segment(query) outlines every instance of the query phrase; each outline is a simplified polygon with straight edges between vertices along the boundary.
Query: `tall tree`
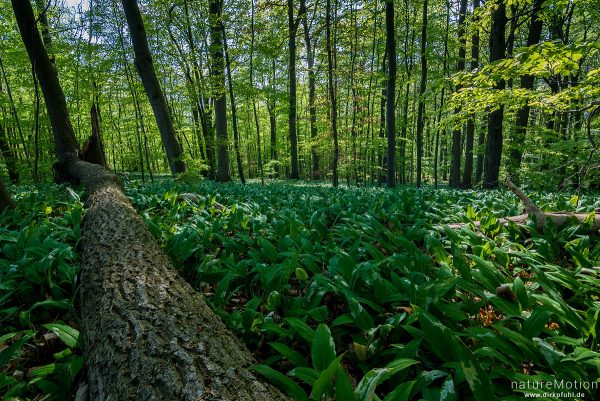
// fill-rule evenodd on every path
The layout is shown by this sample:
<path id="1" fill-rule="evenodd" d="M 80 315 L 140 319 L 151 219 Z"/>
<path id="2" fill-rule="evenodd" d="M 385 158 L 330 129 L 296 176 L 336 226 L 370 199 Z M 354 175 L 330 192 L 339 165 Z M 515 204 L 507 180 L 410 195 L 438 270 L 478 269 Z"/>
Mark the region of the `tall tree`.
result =
<path id="1" fill-rule="evenodd" d="M 473 166 L 473 151 L 474 143 L 475 125 L 474 116 L 471 115 L 467 121 L 466 134 L 465 167 L 464 165 L 463 179 L 462 184 L 463 188 L 471 188 L 472 184 Z M 479 27 L 475 27 L 471 39 L 471 62 L 470 67 L 472 71 L 477 70 L 479 63 L 479 44 L 480 40 L 479 33 Z M 474 0 L 473 5 L 473 13 L 475 16 L 475 11 L 480 7 L 480 0 Z"/>
<path id="2" fill-rule="evenodd" d="M 255 96 L 254 77 L 254 64 L 255 38 L 255 7 L 254 0 L 251 0 L 251 40 L 249 76 L 250 76 L 250 85 L 252 92 L 252 101 L 254 118 L 257 138 L 257 149 L 258 163 L 261 181 L 264 185 L 264 172 L 262 156 L 262 147 L 261 140 L 260 125 L 256 102 Z"/>
<path id="3" fill-rule="evenodd" d="M 234 144 L 234 148 L 236 159 L 236 163 L 238 171 L 238 175 L 241 183 L 245 185 L 246 181 L 244 175 L 241 155 L 240 150 L 239 140 L 238 123 L 237 112 L 233 87 L 233 81 L 231 71 L 231 64 L 228 50 L 226 33 L 223 23 L 221 27 L 223 34 L 223 39 L 225 59 L 229 94 L 231 105 L 231 111 L 233 134 Z M 252 57 L 251 59 L 251 67 L 252 65 Z"/>
<path id="4" fill-rule="evenodd" d="M 334 146 L 334 151 L 332 165 L 332 182 L 334 187 L 338 187 L 338 167 L 339 149 L 337 123 L 337 104 L 336 89 L 334 81 L 333 62 L 333 50 L 331 27 L 332 23 L 331 18 L 331 0 L 327 0 L 326 5 L 326 41 L 328 65 L 328 84 L 330 103 L 330 120 L 332 129 Z"/>
<path id="5" fill-rule="evenodd" d="M 294 0 L 287 0 L 288 24 L 288 43 L 289 63 L 288 67 L 289 89 L 289 104 L 288 129 L 290 145 L 291 168 L 290 175 L 290 179 L 299 179 L 298 143 L 297 136 L 297 92 L 296 69 L 296 41 L 297 29 L 301 18 L 295 18 L 294 13 Z"/>
<path id="6" fill-rule="evenodd" d="M 302 16 L 302 20 L 304 31 L 304 37 L 308 69 L 309 102 L 310 128 L 310 137 L 313 142 L 311 145 L 311 160 L 312 164 L 311 168 L 312 178 L 316 180 L 320 178 L 319 165 L 319 156 L 315 142 L 317 137 L 317 127 L 316 123 L 317 119 L 316 115 L 315 96 L 316 77 L 315 70 L 315 52 L 313 46 L 313 42 L 310 33 L 306 7 L 306 0 L 301 0 L 301 9 L 305 10 Z M 314 7 L 318 7 L 316 1 Z"/>
<path id="7" fill-rule="evenodd" d="M 395 157 L 396 149 L 395 126 L 395 106 L 396 80 L 397 63 L 396 56 L 396 46 L 394 24 L 394 0 L 386 0 L 386 45 L 388 57 L 387 86 L 386 84 L 386 123 L 387 145 L 387 166 L 386 185 L 391 188 L 395 186 Z"/>
<path id="8" fill-rule="evenodd" d="M 424 114 L 425 108 L 425 101 L 424 96 L 426 88 L 427 76 L 427 59 L 426 55 L 427 39 L 427 8 L 428 2 L 427 0 L 423 0 L 422 21 L 421 44 L 421 51 L 420 55 L 421 59 L 421 73 L 420 82 L 419 97 L 416 138 L 417 142 L 417 169 L 416 186 L 421 187 L 422 171 L 423 145 Z"/>
<path id="9" fill-rule="evenodd" d="M 513 182 L 518 186 L 520 182 L 520 170 L 522 158 L 522 152 L 521 148 L 525 139 L 526 132 L 529 120 L 530 110 L 530 106 L 526 104 L 517 111 L 515 128 L 511 142 L 509 173 Z M 543 20 L 541 17 L 541 10 L 544 0 L 535 0 L 532 13 L 526 44 L 528 46 L 532 46 L 540 42 L 543 25 Z M 521 77 L 520 82 L 521 89 L 531 90 L 534 86 L 534 76 L 527 74 Z"/>
<path id="10" fill-rule="evenodd" d="M 486 145 L 486 155 L 484 165 L 484 176 L 483 187 L 488 189 L 498 187 L 498 182 L 502 152 L 503 133 L 502 129 L 504 113 L 504 107 L 501 105 L 489 113 L 488 120 L 488 133 Z M 490 63 L 503 59 L 505 56 L 505 39 L 507 18 L 506 13 L 506 5 L 504 0 L 494 0 L 495 8 L 492 14 L 492 23 L 489 41 Z M 494 88 L 497 90 L 501 90 L 505 88 L 505 81 L 499 78 Z"/>
<path id="11" fill-rule="evenodd" d="M 454 128 L 452 134 L 452 160 L 450 178 L 450 186 L 456 188 L 460 187 L 460 179 L 462 148 L 462 125 Z M 459 16 L 458 23 L 458 37 L 459 43 L 458 54 L 457 71 L 462 72 L 465 67 L 466 47 L 465 26 L 465 22 L 467 7 L 467 0 L 460 0 Z M 454 112 L 458 115 L 461 111 L 460 108 L 456 108 Z M 460 91 L 461 86 L 457 84 L 456 91 Z"/>
<path id="12" fill-rule="evenodd" d="M 176 135 L 172 120 L 163 92 L 156 74 L 146 35 L 145 29 L 142 17 L 136 0 L 122 0 L 123 7 L 130 33 L 135 55 L 135 63 L 154 114 L 172 174 L 182 173 L 186 171 L 185 163 L 182 158 L 183 156 L 183 151 Z"/>
<path id="13" fill-rule="evenodd" d="M 226 182 L 231 180 L 229 168 L 228 138 L 227 125 L 227 106 L 226 101 L 225 78 L 223 48 L 224 50 L 221 17 L 222 19 L 222 0 L 209 0 L 209 7 L 210 31 L 210 50 L 212 66 L 211 72 L 213 87 L 213 93 L 215 116 L 215 126 L 217 146 L 217 171 L 216 180 L 219 182 Z"/>

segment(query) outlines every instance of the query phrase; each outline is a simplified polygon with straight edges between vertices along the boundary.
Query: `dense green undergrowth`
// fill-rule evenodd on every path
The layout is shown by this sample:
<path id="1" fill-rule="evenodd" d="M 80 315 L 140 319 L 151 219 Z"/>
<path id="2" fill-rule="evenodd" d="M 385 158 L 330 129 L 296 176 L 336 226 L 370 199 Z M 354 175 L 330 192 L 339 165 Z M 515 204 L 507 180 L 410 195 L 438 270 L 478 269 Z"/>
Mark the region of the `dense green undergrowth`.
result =
<path id="1" fill-rule="evenodd" d="M 208 302 L 260 361 L 254 369 L 297 399 L 376 400 L 521 400 L 525 391 L 542 394 L 548 390 L 531 388 L 538 382 L 581 383 L 596 382 L 600 376 L 600 357 L 597 337 L 600 331 L 600 245 L 597 238 L 586 234 L 585 224 L 574 223 L 559 230 L 547 224 L 542 234 L 531 228 L 512 225 L 501 231 L 496 217 L 519 214 L 523 208 L 510 193 L 401 188 L 392 191 L 380 189 L 335 189 L 317 186 L 188 184 L 164 182 L 150 185 L 129 184 L 126 193 L 186 279 L 207 296 Z M 63 399 L 81 366 L 77 325 L 72 309 L 75 292 L 76 255 L 73 249 L 78 244 L 81 203 L 63 187 L 46 187 L 30 194 L 33 188 L 19 188 L 19 210 L 2 214 L 0 234 L 0 394 L 10 391 L 23 397 L 41 392 Z M 531 194 L 542 210 L 592 210 L 600 207 L 598 195 Z M 465 224 L 464 228 L 451 230 L 443 224 L 482 220 L 482 233 Z M 182 200 L 177 194 L 191 192 L 201 195 L 194 201 Z M 595 398 L 596 390 L 583 388 L 586 400 Z M 55 340 L 45 343 L 44 335 L 54 333 Z"/>

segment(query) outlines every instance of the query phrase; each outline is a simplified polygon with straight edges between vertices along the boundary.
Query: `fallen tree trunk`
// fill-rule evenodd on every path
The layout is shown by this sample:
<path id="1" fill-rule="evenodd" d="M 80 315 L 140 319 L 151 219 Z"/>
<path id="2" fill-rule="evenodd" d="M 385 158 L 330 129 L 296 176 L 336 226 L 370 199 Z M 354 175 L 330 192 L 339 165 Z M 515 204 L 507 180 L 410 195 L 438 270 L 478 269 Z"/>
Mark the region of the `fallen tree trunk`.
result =
<path id="1" fill-rule="evenodd" d="M 200 294 L 192 289 L 177 273 L 169 260 L 123 193 L 116 177 L 104 168 L 73 158 L 57 166 L 63 175 L 77 178 L 86 188 L 87 196 L 81 248 L 81 304 L 82 330 L 88 373 L 89 396 L 91 400 L 230 400 L 234 401 L 267 400 L 288 400 L 279 390 L 258 380 L 248 369 L 255 361 L 248 351 L 208 307 Z"/>
<path id="2" fill-rule="evenodd" d="M 207 306 L 201 295 L 192 289 L 176 272 L 171 263 L 125 196 L 116 176 L 101 166 L 79 160 L 80 149 L 71 125 L 64 95 L 55 70 L 42 43 L 29 0 L 11 0 L 12 5 L 25 47 L 40 83 L 52 125 L 58 162 L 55 166 L 58 179 L 84 184 L 87 193 L 83 235 L 79 250 L 81 261 L 80 279 L 82 332 L 87 367 L 89 398 L 94 401 L 142 400 L 149 401 L 178 400 L 187 401 L 220 400 L 226 401 L 289 400 L 278 389 L 257 379 L 248 367 L 255 362 L 248 351 Z"/>
<path id="3" fill-rule="evenodd" d="M 502 218 L 498 219 L 501 226 L 508 224 L 510 222 L 520 225 L 526 224 L 528 220 L 533 219 L 536 223 L 536 228 L 539 232 L 543 232 L 547 219 L 551 220 L 558 229 L 573 219 L 583 222 L 589 215 L 588 213 L 554 212 L 543 212 L 519 189 L 509 180 L 506 184 L 509 189 L 519 197 L 525 207 L 525 213 L 520 215 Z M 588 231 L 590 233 L 596 233 L 600 232 L 600 214 L 597 214 Z M 470 223 L 455 223 L 447 226 L 453 229 L 459 229 Z M 477 221 L 473 223 L 477 229 L 480 227 L 481 223 Z"/>

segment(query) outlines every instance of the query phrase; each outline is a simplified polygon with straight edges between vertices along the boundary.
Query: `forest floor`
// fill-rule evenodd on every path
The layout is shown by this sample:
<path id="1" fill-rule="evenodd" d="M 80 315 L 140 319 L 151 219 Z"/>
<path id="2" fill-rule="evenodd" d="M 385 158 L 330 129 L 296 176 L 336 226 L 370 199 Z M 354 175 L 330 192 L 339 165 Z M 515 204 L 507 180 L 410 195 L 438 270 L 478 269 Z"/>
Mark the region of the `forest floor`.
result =
<path id="1" fill-rule="evenodd" d="M 521 214 L 523 207 L 518 198 L 508 191 L 458 191 L 446 189 L 403 187 L 388 191 L 381 188 L 331 188 L 326 185 L 278 183 L 241 185 L 204 182 L 189 184 L 162 180 L 153 184 L 127 183 L 126 193 L 185 279 L 205 295 L 211 307 L 258 358 L 257 371 L 299 400 L 320 399 L 321 393 L 338 400 L 461 400 L 522 399 L 526 393 L 547 393 L 545 399 L 593 399 L 599 394 L 591 382 L 597 381 L 600 362 L 598 339 L 600 332 L 600 235 L 588 234 L 587 223 L 572 222 L 558 230 L 549 222 L 539 234 L 533 224 L 500 226 L 500 217 Z M 0 399 L 73 399 L 84 368 L 77 321 L 77 254 L 83 205 L 77 193 L 63 186 L 48 185 L 11 188 L 19 208 L 0 215 Z M 600 207 L 600 194 L 527 193 L 543 211 L 591 212 Z M 556 380 L 563 388 L 542 388 L 539 383 Z M 456 230 L 446 226 L 453 223 L 467 223 Z M 197 197 L 181 197 L 181 193 L 194 193 Z"/>

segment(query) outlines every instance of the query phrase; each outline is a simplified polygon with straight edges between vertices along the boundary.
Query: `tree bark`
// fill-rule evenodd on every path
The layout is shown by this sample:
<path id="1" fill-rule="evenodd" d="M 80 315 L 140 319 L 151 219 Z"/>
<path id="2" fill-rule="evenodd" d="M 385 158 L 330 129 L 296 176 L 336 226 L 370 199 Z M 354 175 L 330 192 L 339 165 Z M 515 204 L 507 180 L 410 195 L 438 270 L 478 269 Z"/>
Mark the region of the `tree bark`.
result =
<path id="1" fill-rule="evenodd" d="M 54 131 L 54 138 L 59 162 L 55 167 L 60 177 L 84 184 L 87 194 L 80 253 L 81 259 L 80 282 L 82 323 L 81 328 L 87 365 L 89 398 L 95 400 L 238 400 L 290 400 L 271 385 L 261 383 L 248 368 L 255 362 L 247 350 L 225 327 L 216 315 L 210 311 L 202 297 L 178 276 L 174 267 L 123 193 L 117 178 L 104 167 L 80 161 L 76 152 L 72 151 L 73 141 L 72 131 Z M 38 50 L 37 57 L 48 60 L 37 29 L 29 1 L 13 0 L 13 6 L 25 44 Z M 66 102 L 52 64 L 48 62 L 37 65 L 45 99 Z M 69 119 L 66 109 L 51 115 L 51 119 Z M 0 201 L 5 187 L 0 179 Z M 42 79 L 55 79 L 53 87 Z M 52 121 L 52 127 L 62 126 L 56 121 Z M 32 63 L 37 60 L 29 52 Z M 48 93 L 49 88 L 59 92 Z"/>
<path id="2" fill-rule="evenodd" d="M 460 176 L 462 152 L 462 125 L 455 128 L 452 133 L 452 160 L 450 176 L 450 186 L 457 189 L 460 185 Z M 458 24 L 458 36 L 459 42 L 457 71 L 460 72 L 464 70 L 465 66 L 466 49 L 465 26 L 465 21 L 467 6 L 467 0 L 460 0 L 460 4 Z M 454 110 L 455 115 L 461 112 L 460 106 Z M 460 91 L 462 85 L 457 85 L 456 92 Z"/>
<path id="3" fill-rule="evenodd" d="M 145 89 L 148 98 L 153 110 L 163 145 L 165 149 L 171 172 L 173 175 L 185 172 L 186 168 L 184 161 L 182 160 L 183 152 L 180 144 L 176 136 L 171 116 L 169 112 L 165 98 L 156 74 L 151 55 L 141 14 L 136 0 L 122 0 L 123 9 L 124 9 L 133 45 L 135 56 L 135 64 Z"/>
<path id="4" fill-rule="evenodd" d="M 306 14 L 306 11 L 305 0 L 301 0 L 302 4 L 301 8 L 305 9 L 305 12 L 302 17 L 302 21 L 304 30 L 304 35 L 308 68 L 309 104 L 310 135 L 313 142 L 311 145 L 311 159 L 312 165 L 311 170 L 311 175 L 312 179 L 316 180 L 320 178 L 319 167 L 319 156 L 315 142 L 317 137 L 316 115 L 315 96 L 316 77 L 315 70 L 315 55 L 309 30 L 309 26 Z"/>
<path id="5" fill-rule="evenodd" d="M 213 79 L 213 92 L 215 115 L 215 126 L 217 147 L 217 169 L 216 180 L 219 182 L 227 182 L 231 180 L 229 168 L 228 138 L 227 127 L 227 114 L 223 49 L 223 40 L 221 20 L 222 0 L 209 0 L 210 28 L 210 50 L 212 66 L 211 74 Z"/>
<path id="6" fill-rule="evenodd" d="M 470 116 L 469 120 L 467 121 L 466 134 L 465 166 L 464 168 L 462 184 L 463 188 L 471 188 L 472 184 L 473 168 L 473 153 L 474 143 L 475 125 L 474 116 Z M 480 40 L 479 33 L 479 29 L 475 27 L 475 31 L 472 36 L 471 45 L 471 57 L 472 59 L 470 67 L 472 71 L 478 68 L 479 52 L 479 46 Z M 475 12 L 480 5 L 480 0 L 474 0 L 473 7 L 474 8 L 473 13 L 475 16 Z"/>
<path id="7" fill-rule="evenodd" d="M 99 112 L 95 101 L 90 109 L 92 131 L 90 136 L 84 145 L 80 156 L 81 160 L 107 167 L 105 153 L 100 131 Z"/>
<path id="8" fill-rule="evenodd" d="M 422 22 L 421 45 L 421 70 L 418 111 L 416 140 L 417 140 L 417 168 L 416 186 L 421 187 L 422 171 L 423 145 L 424 114 L 425 108 L 424 96 L 426 88 L 427 74 L 427 59 L 426 55 L 427 37 L 427 8 L 428 0 L 423 0 Z"/>
<path id="9" fill-rule="evenodd" d="M 333 53 L 331 37 L 331 0 L 327 0 L 326 5 L 326 41 L 328 65 L 328 83 L 330 102 L 330 118 L 333 134 L 334 150 L 332 166 L 332 183 L 335 188 L 339 185 L 337 168 L 338 164 L 339 150 L 337 124 L 337 101 L 333 73 Z"/>
<path id="10" fill-rule="evenodd" d="M 6 187 L 2 178 L 2 176 L 0 176 L 0 213 L 6 209 L 7 208 L 13 208 L 16 206 L 15 205 Z"/>
<path id="11" fill-rule="evenodd" d="M 289 64 L 288 68 L 289 88 L 289 109 L 288 128 L 290 144 L 291 167 L 290 176 L 291 179 L 299 179 L 298 145 L 297 136 L 297 93 L 296 70 L 296 37 L 299 20 L 294 18 L 294 4 L 293 0 L 287 0 L 288 22 L 288 42 Z"/>
<path id="12" fill-rule="evenodd" d="M 386 186 L 389 188 L 395 187 L 395 156 L 396 148 L 395 125 L 395 106 L 396 80 L 397 63 L 396 58 L 396 46 L 394 26 L 394 0 L 386 0 L 386 46 L 388 54 L 388 69 L 386 91 L 386 123 L 387 145 L 387 165 Z"/>
<path id="13" fill-rule="evenodd" d="M 504 111 L 503 104 L 496 109 L 489 113 L 488 122 L 488 134 L 486 146 L 486 152 L 483 187 L 489 189 L 498 187 L 499 183 L 499 175 L 502 151 L 503 134 L 502 130 Z M 503 59 L 505 56 L 505 35 L 507 19 L 506 12 L 506 6 L 504 0 L 495 0 L 497 3 L 497 7 L 492 14 L 492 23 L 489 42 L 490 54 L 490 63 Z M 505 87 L 505 80 L 499 80 L 495 86 L 495 90 L 503 90 Z"/>
<path id="14" fill-rule="evenodd" d="M 225 29 L 223 24 L 221 22 L 221 27 L 223 35 L 223 41 L 228 83 L 228 88 L 231 105 L 232 123 L 234 144 L 234 148 L 236 159 L 236 163 L 238 171 L 238 174 L 241 184 L 245 184 L 246 182 L 244 175 L 239 143 L 239 137 L 237 119 L 237 112 L 233 87 L 233 83 L 231 71 L 231 66 L 228 49 Z"/>

